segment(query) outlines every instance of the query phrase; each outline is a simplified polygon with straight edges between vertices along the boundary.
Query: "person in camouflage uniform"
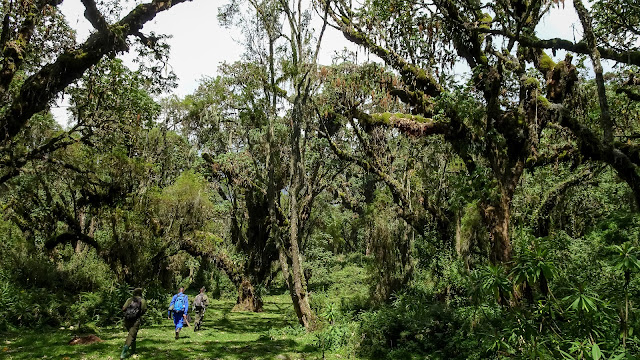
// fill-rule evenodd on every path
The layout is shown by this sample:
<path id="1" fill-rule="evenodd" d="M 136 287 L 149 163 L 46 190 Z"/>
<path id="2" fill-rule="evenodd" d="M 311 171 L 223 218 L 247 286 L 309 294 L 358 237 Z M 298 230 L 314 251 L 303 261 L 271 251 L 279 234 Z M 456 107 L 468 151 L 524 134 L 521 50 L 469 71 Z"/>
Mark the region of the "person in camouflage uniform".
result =
<path id="1" fill-rule="evenodd" d="M 205 287 L 202 287 L 199 294 L 195 297 L 194 305 L 196 313 L 196 319 L 194 327 L 194 332 L 200 330 L 202 323 L 203 318 L 206 308 L 209 304 L 207 295 L 205 293 Z"/>
<path id="2" fill-rule="evenodd" d="M 146 312 L 147 308 L 146 300 L 142 298 L 142 288 L 137 288 L 133 290 L 133 296 L 128 299 L 127 300 L 122 308 L 122 312 L 124 313 L 124 326 L 128 334 L 120 358 L 123 359 L 134 353 L 136 349 L 136 338 L 140 327 L 142 315 Z M 131 352 L 129 355 L 129 349 Z"/>

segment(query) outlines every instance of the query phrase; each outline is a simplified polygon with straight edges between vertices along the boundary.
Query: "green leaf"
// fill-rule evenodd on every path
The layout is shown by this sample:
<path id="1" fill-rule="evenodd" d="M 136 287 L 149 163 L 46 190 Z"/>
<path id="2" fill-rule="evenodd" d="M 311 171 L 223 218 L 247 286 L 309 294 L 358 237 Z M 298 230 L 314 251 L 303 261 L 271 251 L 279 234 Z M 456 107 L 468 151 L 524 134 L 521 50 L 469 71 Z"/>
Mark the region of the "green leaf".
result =
<path id="1" fill-rule="evenodd" d="M 574 360 L 577 359 L 570 354 L 562 350 L 559 350 L 560 354 L 562 355 L 564 359 L 570 360 Z"/>
<path id="2" fill-rule="evenodd" d="M 592 356 L 594 360 L 598 360 L 602 358 L 603 355 L 597 343 L 594 343 L 591 350 Z"/>
<path id="3" fill-rule="evenodd" d="M 619 360 L 624 358 L 625 357 L 625 353 L 623 352 L 624 353 L 620 353 L 611 357 L 609 360 Z"/>
<path id="4" fill-rule="evenodd" d="M 576 299 L 570 306 L 571 309 L 578 310 L 580 308 L 581 302 L 581 297 L 577 297 Z"/>

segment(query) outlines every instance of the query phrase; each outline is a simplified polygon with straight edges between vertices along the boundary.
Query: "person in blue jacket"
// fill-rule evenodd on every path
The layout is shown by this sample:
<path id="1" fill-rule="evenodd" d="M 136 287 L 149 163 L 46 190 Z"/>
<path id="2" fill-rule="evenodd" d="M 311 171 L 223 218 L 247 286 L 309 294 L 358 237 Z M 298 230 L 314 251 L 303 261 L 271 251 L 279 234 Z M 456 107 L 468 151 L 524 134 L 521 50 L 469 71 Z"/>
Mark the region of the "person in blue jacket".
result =
<path id="1" fill-rule="evenodd" d="M 169 312 L 168 317 L 170 320 L 173 311 L 173 319 L 175 326 L 175 339 L 179 339 L 179 333 L 183 326 L 183 323 L 187 317 L 189 304 L 188 303 L 188 296 L 184 294 L 184 289 L 185 288 L 181 287 L 178 293 L 174 295 L 172 299 L 169 308 Z"/>

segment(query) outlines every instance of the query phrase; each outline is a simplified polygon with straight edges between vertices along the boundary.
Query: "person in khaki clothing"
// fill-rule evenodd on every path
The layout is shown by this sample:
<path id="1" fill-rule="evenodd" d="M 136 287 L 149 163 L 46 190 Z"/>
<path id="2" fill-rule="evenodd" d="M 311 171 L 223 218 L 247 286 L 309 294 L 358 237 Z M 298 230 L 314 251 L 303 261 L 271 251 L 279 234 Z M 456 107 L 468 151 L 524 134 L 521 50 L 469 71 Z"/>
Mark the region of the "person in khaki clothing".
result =
<path id="1" fill-rule="evenodd" d="M 194 332 L 200 330 L 203 318 L 206 308 L 209 304 L 207 295 L 205 293 L 205 287 L 202 287 L 199 294 L 196 297 L 194 301 L 194 305 L 196 312 L 196 319 L 194 327 Z"/>
<path id="2" fill-rule="evenodd" d="M 136 346 L 136 338 L 141 322 L 141 318 L 147 310 L 147 305 L 146 300 L 142 298 L 142 288 L 137 288 L 133 290 L 133 296 L 128 299 L 122 308 L 122 312 L 124 313 L 124 326 L 128 333 L 120 358 L 120 359 L 124 359 L 135 352 Z M 129 354 L 129 350 L 132 352 Z"/>

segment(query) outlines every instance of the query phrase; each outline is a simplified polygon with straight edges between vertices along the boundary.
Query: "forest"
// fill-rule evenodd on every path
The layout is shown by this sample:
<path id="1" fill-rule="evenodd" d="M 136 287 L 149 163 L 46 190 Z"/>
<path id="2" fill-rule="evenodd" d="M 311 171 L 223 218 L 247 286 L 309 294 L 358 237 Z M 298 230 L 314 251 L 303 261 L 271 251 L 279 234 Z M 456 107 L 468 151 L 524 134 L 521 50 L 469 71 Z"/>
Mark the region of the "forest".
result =
<path id="1" fill-rule="evenodd" d="M 242 33 L 243 58 L 218 65 L 215 76 L 203 76 L 194 92 L 182 97 L 173 93 L 178 80 L 170 67 L 168 36 L 144 30 L 161 13 L 174 11 L 186 0 L 80 0 L 92 32 L 83 40 L 59 8 L 64 0 L 1 0 L 0 49 L 0 358 L 116 359 L 124 341 L 122 306 L 135 288 L 141 287 L 148 306 L 138 337 L 137 359 L 633 359 L 640 357 L 640 121 L 640 4 L 635 0 L 360 0 L 222 0 L 210 20 Z M 182 286 L 191 299 L 203 285 L 212 301 L 201 332 L 174 341 L 172 326 L 166 316 L 171 296 Z M 543 36 L 549 14 L 569 7 L 577 16 L 573 39 Z M 331 64 L 318 61 L 326 32 L 338 30 L 354 48 L 335 53 Z M 62 99 L 68 102 L 69 124 L 61 124 L 50 110 Z M 101 343 L 71 346 L 67 340 L 91 333 L 103 339 Z M 212 46 L 220 34 L 193 34 Z M 124 53 L 134 58 L 135 67 L 121 57 Z"/>

